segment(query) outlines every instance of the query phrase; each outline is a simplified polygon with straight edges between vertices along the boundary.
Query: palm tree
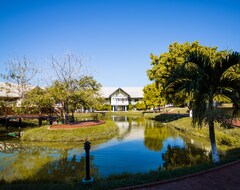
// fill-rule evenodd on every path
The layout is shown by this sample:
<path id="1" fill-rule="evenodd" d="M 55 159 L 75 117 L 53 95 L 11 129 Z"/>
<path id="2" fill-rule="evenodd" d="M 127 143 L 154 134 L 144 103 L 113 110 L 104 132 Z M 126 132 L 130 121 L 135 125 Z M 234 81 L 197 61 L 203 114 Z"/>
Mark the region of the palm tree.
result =
<path id="1" fill-rule="evenodd" d="M 194 52 L 189 54 L 186 59 L 185 63 L 180 66 L 174 70 L 166 77 L 167 81 L 166 85 L 167 89 L 171 89 L 174 94 L 181 92 L 185 92 L 189 94 L 191 98 L 192 104 L 192 108 L 193 114 L 192 121 L 195 126 L 197 124 L 201 127 L 204 122 L 209 125 L 209 133 L 212 151 L 212 158 L 213 162 L 218 162 L 220 161 L 216 145 L 214 129 L 214 122 L 219 120 L 219 111 L 215 105 L 214 107 L 214 97 L 219 96 L 223 96 L 230 99 L 234 106 L 234 115 L 239 111 L 240 99 L 240 76 L 239 72 L 240 64 L 240 53 L 236 52 L 230 53 L 226 57 L 220 56 L 220 58 L 213 59 L 210 55 L 205 55 L 198 52 Z M 224 119 L 220 120 L 223 121 Z"/>

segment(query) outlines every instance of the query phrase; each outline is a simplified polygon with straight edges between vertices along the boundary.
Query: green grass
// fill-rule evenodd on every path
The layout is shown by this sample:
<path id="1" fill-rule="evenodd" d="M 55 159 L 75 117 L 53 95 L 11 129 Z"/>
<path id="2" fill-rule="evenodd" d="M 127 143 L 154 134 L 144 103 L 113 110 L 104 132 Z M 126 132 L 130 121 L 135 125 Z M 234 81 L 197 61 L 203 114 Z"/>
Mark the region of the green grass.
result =
<path id="1" fill-rule="evenodd" d="M 141 117 L 142 113 L 142 111 L 130 111 L 122 112 L 118 111 L 120 112 L 109 112 L 105 115 L 109 116 L 113 116 L 111 115 L 117 116 L 121 116 L 136 117 Z"/>
<path id="2" fill-rule="evenodd" d="M 118 132 L 118 128 L 116 124 L 114 122 L 110 121 L 106 121 L 106 123 L 101 125 L 98 125 L 90 127 L 83 127 L 78 129 L 64 130 L 48 130 L 48 126 L 44 126 L 25 130 L 21 140 L 26 141 L 51 142 L 74 142 L 85 141 L 85 139 L 88 139 L 89 141 L 93 141 L 105 139 L 114 137 Z"/>
<path id="3" fill-rule="evenodd" d="M 240 143 L 239 139 L 240 135 L 240 129 L 238 128 L 227 129 L 222 127 L 217 123 L 215 123 L 215 135 L 217 144 L 219 149 L 222 150 L 227 150 L 240 147 Z M 176 120 L 172 121 L 171 120 L 168 124 L 178 130 L 190 136 L 193 136 L 202 138 L 209 139 L 209 134 L 208 127 L 209 126 L 205 125 L 201 128 L 197 127 L 193 127 L 190 117 L 183 117 L 185 118 L 180 118 Z"/>

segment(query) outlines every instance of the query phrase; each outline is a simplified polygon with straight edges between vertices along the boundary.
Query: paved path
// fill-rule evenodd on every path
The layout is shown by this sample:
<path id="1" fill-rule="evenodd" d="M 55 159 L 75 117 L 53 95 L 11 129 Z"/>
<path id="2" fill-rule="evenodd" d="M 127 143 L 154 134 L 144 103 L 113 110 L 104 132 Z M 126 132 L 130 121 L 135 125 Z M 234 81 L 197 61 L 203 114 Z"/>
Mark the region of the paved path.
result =
<path id="1" fill-rule="evenodd" d="M 218 168 L 212 169 L 207 172 L 201 172 L 196 174 L 185 176 L 171 180 L 162 181 L 154 183 L 136 186 L 134 187 L 123 188 L 124 190 L 128 189 L 147 190 L 159 190 L 157 189 L 166 190 L 189 190 L 187 189 L 194 190 L 240 190 L 240 161 L 237 161 L 232 163 L 222 166 Z"/>

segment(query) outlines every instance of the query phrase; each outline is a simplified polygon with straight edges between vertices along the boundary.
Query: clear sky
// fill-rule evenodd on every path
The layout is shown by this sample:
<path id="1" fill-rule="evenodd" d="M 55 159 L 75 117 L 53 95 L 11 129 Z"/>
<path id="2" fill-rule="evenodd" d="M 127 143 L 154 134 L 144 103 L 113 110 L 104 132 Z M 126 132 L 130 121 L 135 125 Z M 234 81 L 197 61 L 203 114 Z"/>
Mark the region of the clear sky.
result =
<path id="1" fill-rule="evenodd" d="M 21 57 L 25 55 L 36 63 L 43 71 L 47 70 L 49 62 L 48 59 L 52 56 L 62 57 L 67 52 L 82 56 L 87 60 L 86 66 L 95 79 L 105 87 L 113 86 L 116 87 L 140 87 L 145 85 L 151 83 L 146 75 L 146 70 L 151 68 L 149 55 L 152 53 L 158 55 L 168 50 L 169 44 L 176 42 L 183 43 L 187 41 L 192 42 L 198 40 L 202 45 L 213 46 L 217 46 L 221 50 L 226 49 L 231 50 L 240 51 L 240 0 L 0 0 L 0 66 L 1 72 L 7 66 L 3 65 L 14 56 Z M 46 72 L 41 73 L 44 76 Z"/>

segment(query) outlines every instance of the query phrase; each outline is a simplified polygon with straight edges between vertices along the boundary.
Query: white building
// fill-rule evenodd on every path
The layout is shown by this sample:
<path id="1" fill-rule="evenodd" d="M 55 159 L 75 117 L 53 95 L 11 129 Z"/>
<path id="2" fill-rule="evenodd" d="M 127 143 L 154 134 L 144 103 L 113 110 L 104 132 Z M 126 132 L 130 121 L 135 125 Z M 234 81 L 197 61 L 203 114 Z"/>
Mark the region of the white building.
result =
<path id="1" fill-rule="evenodd" d="M 134 105 L 138 102 L 141 102 L 143 98 L 143 87 L 123 87 L 119 88 L 115 87 L 102 87 L 100 91 L 100 95 L 106 99 L 107 103 L 111 105 L 112 111 L 127 111 L 130 104 Z"/>
<path id="2" fill-rule="evenodd" d="M 26 92 L 33 89 L 34 88 L 36 87 L 34 86 L 27 85 L 25 89 L 24 90 L 21 86 L 20 88 L 17 84 L 12 83 L 0 82 L 0 100 L 17 101 L 17 106 L 21 104 L 21 101 L 19 99 L 19 93 L 20 95 L 23 91 Z"/>
<path id="3" fill-rule="evenodd" d="M 116 87 L 102 87 L 100 91 L 100 95 L 107 101 L 107 104 L 111 105 L 112 111 L 127 111 L 129 108 L 129 104 L 134 105 L 138 102 L 141 102 L 143 98 L 143 87 L 120 87 L 122 88 Z M 0 82 L 0 99 L 5 99 L 18 100 L 19 96 L 19 93 L 17 89 L 17 85 L 13 84 L 8 85 L 4 82 Z M 30 85 L 28 90 L 34 89 L 33 88 L 35 87 Z"/>
<path id="4" fill-rule="evenodd" d="M 19 96 L 17 92 L 17 86 L 15 84 L 9 83 L 9 84 L 4 82 L 0 82 L 0 99 L 7 99 L 14 100 L 18 99 Z"/>

